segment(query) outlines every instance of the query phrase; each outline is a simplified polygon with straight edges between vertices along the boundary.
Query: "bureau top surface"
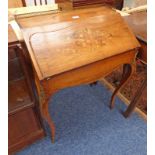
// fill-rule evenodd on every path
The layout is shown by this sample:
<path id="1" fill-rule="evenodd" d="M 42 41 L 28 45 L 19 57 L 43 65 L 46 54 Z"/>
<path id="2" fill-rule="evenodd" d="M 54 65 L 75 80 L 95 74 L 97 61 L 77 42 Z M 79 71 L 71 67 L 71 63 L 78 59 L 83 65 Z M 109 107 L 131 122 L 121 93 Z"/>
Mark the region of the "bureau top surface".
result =
<path id="1" fill-rule="evenodd" d="M 22 29 L 25 41 L 29 51 L 32 62 L 37 73 L 39 79 L 42 80 L 51 76 L 65 72 L 97 61 L 119 54 L 133 49 L 140 46 L 139 45 L 133 33 L 129 29 L 120 15 L 113 10 L 109 8 L 105 7 L 82 9 L 59 13 L 51 15 L 34 17 L 22 19 L 18 21 Z M 40 17 L 40 23 L 38 22 Z"/>

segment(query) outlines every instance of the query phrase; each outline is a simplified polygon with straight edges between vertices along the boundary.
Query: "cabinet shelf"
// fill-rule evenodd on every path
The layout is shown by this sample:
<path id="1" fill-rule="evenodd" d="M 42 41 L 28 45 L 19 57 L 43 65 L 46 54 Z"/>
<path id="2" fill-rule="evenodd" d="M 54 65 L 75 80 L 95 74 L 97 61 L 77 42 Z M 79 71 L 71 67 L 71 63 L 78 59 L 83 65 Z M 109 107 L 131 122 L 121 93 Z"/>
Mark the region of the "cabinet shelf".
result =
<path id="1" fill-rule="evenodd" d="M 25 79 L 20 79 L 20 80 L 9 83 L 8 96 L 9 94 L 9 115 L 10 115 L 17 112 L 18 111 L 27 108 L 25 107 L 30 107 L 34 105 L 34 104 L 31 99 L 28 91 L 27 85 Z"/>

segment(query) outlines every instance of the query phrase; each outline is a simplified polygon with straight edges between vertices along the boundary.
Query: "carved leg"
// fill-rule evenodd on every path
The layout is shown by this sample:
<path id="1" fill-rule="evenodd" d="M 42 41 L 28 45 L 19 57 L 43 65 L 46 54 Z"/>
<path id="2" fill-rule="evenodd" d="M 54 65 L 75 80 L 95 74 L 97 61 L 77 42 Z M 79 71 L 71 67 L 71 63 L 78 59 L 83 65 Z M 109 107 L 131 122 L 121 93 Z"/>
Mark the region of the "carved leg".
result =
<path id="1" fill-rule="evenodd" d="M 42 104 L 41 110 L 42 116 L 47 122 L 50 128 L 51 133 L 51 137 L 52 143 L 54 143 L 55 137 L 55 126 L 52 120 L 49 112 L 48 107 L 49 100 L 47 99 L 46 98 Z"/>
<path id="2" fill-rule="evenodd" d="M 116 96 L 118 92 L 130 78 L 135 69 L 135 65 L 133 64 L 124 64 L 123 67 L 123 71 L 122 78 L 119 85 L 115 90 L 113 93 L 112 98 L 111 96 L 110 108 L 113 109 L 114 107 L 114 102 L 115 96 Z"/>
<path id="3" fill-rule="evenodd" d="M 144 89 L 146 88 L 147 84 L 147 79 L 145 79 L 141 86 L 137 91 L 134 98 L 133 99 L 127 109 L 123 114 L 125 118 L 129 117 L 133 111 L 136 106 L 137 103 L 141 96 Z"/>

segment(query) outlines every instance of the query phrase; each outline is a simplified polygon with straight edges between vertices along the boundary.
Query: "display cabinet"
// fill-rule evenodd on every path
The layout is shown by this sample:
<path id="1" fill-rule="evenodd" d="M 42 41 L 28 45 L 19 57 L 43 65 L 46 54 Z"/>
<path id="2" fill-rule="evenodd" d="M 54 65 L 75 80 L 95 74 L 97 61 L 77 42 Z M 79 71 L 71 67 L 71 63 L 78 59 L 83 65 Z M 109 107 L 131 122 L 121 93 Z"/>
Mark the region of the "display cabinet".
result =
<path id="1" fill-rule="evenodd" d="M 38 106 L 37 96 L 35 96 L 35 86 L 33 85 L 33 81 L 31 73 L 31 68 L 30 64 L 26 61 L 22 50 L 20 46 L 20 44 L 17 40 L 15 35 L 12 30 L 10 26 L 8 28 L 9 32 L 8 55 L 8 139 L 9 143 L 8 145 L 10 154 L 19 150 L 37 140 L 45 136 L 43 127 Z"/>

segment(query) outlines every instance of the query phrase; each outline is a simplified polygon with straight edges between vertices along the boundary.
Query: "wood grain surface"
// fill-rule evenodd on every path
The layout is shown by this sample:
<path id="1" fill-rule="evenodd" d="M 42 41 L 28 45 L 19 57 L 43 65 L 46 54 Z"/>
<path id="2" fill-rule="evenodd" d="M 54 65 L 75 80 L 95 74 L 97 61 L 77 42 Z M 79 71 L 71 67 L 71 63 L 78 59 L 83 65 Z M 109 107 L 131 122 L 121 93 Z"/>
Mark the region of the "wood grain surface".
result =
<path id="1" fill-rule="evenodd" d="M 124 17 L 125 20 L 129 26 L 132 30 L 139 41 L 141 45 L 141 48 L 139 52 L 138 57 L 142 62 L 146 64 L 147 62 L 147 13 L 146 11 L 142 11 L 140 12 L 135 12 L 128 16 Z"/>
<path id="2" fill-rule="evenodd" d="M 147 12 L 145 11 L 141 11 L 143 12 L 135 12 L 133 13 L 129 16 L 124 17 L 125 20 L 131 28 L 132 30 L 135 34 L 140 39 L 145 42 L 147 42 Z"/>
<path id="3" fill-rule="evenodd" d="M 35 22 L 37 23 L 37 21 L 30 22 L 33 19 L 19 20 L 19 23 L 23 29 L 24 36 L 30 55 L 36 71 L 40 80 L 44 79 L 63 72 L 86 65 L 123 52 L 131 50 L 139 46 L 139 45 L 133 34 L 125 23 L 120 15 L 113 10 L 109 8 L 105 7 L 99 7 L 97 8 L 81 9 L 73 11 L 64 12 L 53 15 L 50 20 L 50 25 L 44 17 L 43 23 L 45 21 L 49 24 L 42 26 L 35 26 Z M 25 28 L 25 24 L 28 27 L 30 28 Z"/>

